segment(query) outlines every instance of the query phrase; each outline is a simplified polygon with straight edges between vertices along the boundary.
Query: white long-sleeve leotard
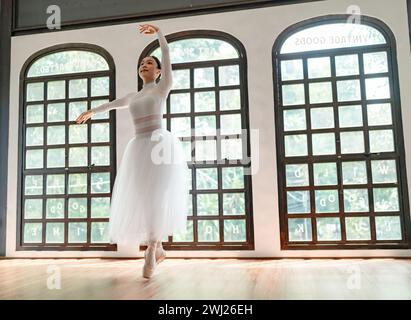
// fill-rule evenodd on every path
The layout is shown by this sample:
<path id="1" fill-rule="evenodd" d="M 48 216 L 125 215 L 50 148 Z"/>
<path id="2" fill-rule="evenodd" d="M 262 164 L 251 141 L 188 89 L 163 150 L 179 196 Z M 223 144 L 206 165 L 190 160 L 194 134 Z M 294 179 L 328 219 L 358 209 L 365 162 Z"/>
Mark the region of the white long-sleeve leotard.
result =
<path id="1" fill-rule="evenodd" d="M 123 97 L 101 105 L 91 110 L 93 114 L 104 112 L 115 109 L 128 108 L 134 123 L 135 133 L 150 132 L 162 127 L 162 123 L 163 107 L 165 103 L 172 86 L 172 71 L 169 52 L 169 46 L 160 29 L 157 34 L 162 54 L 161 63 L 161 80 L 157 83 L 154 81 L 150 83 L 144 84 L 142 89 L 138 92 L 132 92 Z"/>

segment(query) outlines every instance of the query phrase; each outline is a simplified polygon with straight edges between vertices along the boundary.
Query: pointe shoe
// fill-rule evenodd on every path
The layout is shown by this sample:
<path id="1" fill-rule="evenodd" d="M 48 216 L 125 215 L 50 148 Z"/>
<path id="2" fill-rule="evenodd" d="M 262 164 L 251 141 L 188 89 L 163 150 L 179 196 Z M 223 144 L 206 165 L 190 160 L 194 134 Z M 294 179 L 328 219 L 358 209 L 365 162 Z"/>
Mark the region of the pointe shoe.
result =
<path id="1" fill-rule="evenodd" d="M 143 277 L 146 278 L 150 278 L 153 274 L 157 264 L 156 259 L 155 252 L 156 254 L 156 248 L 153 246 L 149 246 L 145 252 L 144 255 L 145 259 L 145 263 L 143 267 Z"/>
<path id="2" fill-rule="evenodd" d="M 162 243 L 158 244 L 157 243 L 156 254 L 156 260 L 157 264 L 163 261 L 166 257 L 166 252 L 163 248 L 161 244 Z"/>

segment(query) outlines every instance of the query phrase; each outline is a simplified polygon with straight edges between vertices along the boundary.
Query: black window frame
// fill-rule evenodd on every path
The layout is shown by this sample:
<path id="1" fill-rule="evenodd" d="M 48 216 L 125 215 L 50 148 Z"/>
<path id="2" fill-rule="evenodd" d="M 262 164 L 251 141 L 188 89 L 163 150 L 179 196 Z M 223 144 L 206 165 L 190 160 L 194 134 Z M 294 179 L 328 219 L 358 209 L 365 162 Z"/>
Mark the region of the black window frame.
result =
<path id="1" fill-rule="evenodd" d="M 406 249 L 411 248 L 411 230 L 404 143 L 400 98 L 400 94 L 395 36 L 387 25 L 379 19 L 362 15 L 360 17 L 361 23 L 377 29 L 385 38 L 387 44 L 381 45 L 331 49 L 284 54 L 280 54 L 280 50 L 286 39 L 297 32 L 308 28 L 326 24 L 339 23 L 345 23 L 350 16 L 344 15 L 328 15 L 305 20 L 288 27 L 278 36 L 272 48 L 272 57 L 274 92 L 274 107 L 276 131 L 278 196 L 279 200 L 278 206 L 280 223 L 281 250 L 332 249 Z M 398 158 L 397 166 L 398 188 L 402 237 L 402 241 L 382 240 L 376 241 L 374 220 L 375 214 L 372 210 L 372 187 L 370 163 L 371 159 L 385 159 L 372 154 L 360 154 L 352 155 L 352 159 L 359 159 L 367 161 L 367 174 L 368 178 L 367 188 L 369 195 L 370 212 L 363 216 L 370 217 L 371 241 L 347 241 L 345 237 L 345 225 L 342 198 L 343 185 L 341 181 L 341 159 L 329 160 L 333 157 L 318 156 L 320 158 L 337 163 L 339 182 L 334 188 L 338 188 L 340 209 L 338 213 L 341 224 L 341 241 L 317 241 L 316 224 L 315 217 L 328 216 L 321 213 L 315 214 L 313 173 L 311 168 L 309 172 L 310 180 L 309 187 L 311 202 L 311 213 L 305 214 L 288 214 L 292 217 L 306 217 L 311 219 L 312 241 L 289 241 L 288 234 L 285 166 L 286 160 L 284 147 L 284 138 L 281 89 L 281 73 L 280 60 L 290 57 L 295 57 L 304 61 L 317 53 L 321 56 L 327 53 L 332 56 L 357 51 L 359 56 L 364 52 L 378 51 L 371 48 L 386 49 L 389 68 L 388 76 L 390 84 L 393 120 L 392 127 L 394 135 L 394 144 L 398 147 L 394 153 Z M 310 105 L 308 97 L 308 83 L 306 62 L 304 62 L 305 104 L 300 107 L 310 110 Z M 334 111 L 341 103 L 336 100 L 336 76 L 332 73 L 330 82 L 333 86 L 333 97 L 332 104 Z M 358 77 L 362 83 L 361 88 L 361 103 L 364 117 L 364 107 L 366 103 L 364 83 L 365 78 L 361 71 Z M 314 157 L 309 152 L 309 156 L 293 157 L 300 163 L 312 163 Z M 337 142 L 341 130 L 335 125 L 331 132 L 338 133 Z M 307 118 L 307 131 L 308 137 L 310 132 L 309 125 L 310 119 Z M 368 127 L 363 124 L 362 127 L 367 135 Z M 339 142 L 336 146 L 337 153 L 334 157 L 338 157 Z M 308 151 L 312 140 L 308 138 Z M 292 159 L 290 163 L 296 163 Z M 338 121 L 337 116 L 334 123 Z"/>
<path id="2" fill-rule="evenodd" d="M 242 166 L 251 172 L 250 163 L 242 165 L 239 159 L 236 164 L 196 164 L 195 160 L 187 162 L 192 175 L 192 190 L 191 188 L 193 214 L 187 220 L 193 220 L 193 242 L 172 242 L 172 237 L 168 237 L 168 242 L 163 243 L 165 249 L 174 250 L 254 250 L 254 234 L 252 192 L 252 174 L 244 175 L 244 187 L 240 189 L 232 189 L 233 191 L 244 192 L 245 202 L 245 215 L 223 216 L 222 192 L 231 190 L 222 188 L 222 167 Z M 242 128 L 247 130 L 246 150 L 243 149 L 243 158 L 251 159 L 248 98 L 247 71 L 247 60 L 245 47 L 240 41 L 228 33 L 212 30 L 191 30 L 170 34 L 165 37 L 169 44 L 175 41 L 198 38 L 206 38 L 222 40 L 230 44 L 237 50 L 239 57 L 234 59 L 229 59 L 206 61 L 172 64 L 172 70 L 190 69 L 190 89 L 175 89 L 170 91 L 189 92 L 191 109 L 189 113 L 178 113 L 179 116 L 190 116 L 191 130 L 195 127 L 194 121 L 197 114 L 194 110 L 194 92 L 205 90 L 194 89 L 194 69 L 202 67 L 214 67 L 214 76 L 216 83 L 214 90 L 217 98 L 219 90 L 217 70 L 219 66 L 238 64 L 239 70 L 240 84 L 235 86 L 240 88 L 241 102 L 241 110 L 232 113 L 241 113 Z M 202 216 L 196 217 L 196 194 L 205 194 L 210 193 L 219 193 L 219 215 Z M 246 242 L 224 242 L 224 220 L 230 219 L 245 219 L 246 235 Z M 218 180 L 218 189 L 195 191 L 196 181 L 196 168 L 217 168 Z M 198 236 L 196 220 L 219 220 L 219 229 L 220 241 L 212 242 L 198 241 Z M 138 60 L 138 66 L 143 58 L 151 54 L 155 49 L 159 48 L 158 40 L 154 40 L 143 50 Z M 167 120 L 167 130 L 170 130 L 170 96 L 166 103 L 167 112 L 162 115 Z M 219 115 L 219 101 L 216 97 L 216 112 L 200 112 L 209 115 Z M 143 83 L 142 79 L 138 76 L 138 90 L 141 90 Z M 180 138 L 180 140 L 196 140 L 194 134 L 187 138 Z M 220 128 L 220 121 L 216 119 L 216 129 Z M 218 143 L 217 141 L 217 158 L 219 158 Z M 235 136 L 239 138 L 239 134 L 223 136 Z M 193 149 L 191 159 L 195 159 Z M 226 90 L 231 88 L 227 85 Z"/>

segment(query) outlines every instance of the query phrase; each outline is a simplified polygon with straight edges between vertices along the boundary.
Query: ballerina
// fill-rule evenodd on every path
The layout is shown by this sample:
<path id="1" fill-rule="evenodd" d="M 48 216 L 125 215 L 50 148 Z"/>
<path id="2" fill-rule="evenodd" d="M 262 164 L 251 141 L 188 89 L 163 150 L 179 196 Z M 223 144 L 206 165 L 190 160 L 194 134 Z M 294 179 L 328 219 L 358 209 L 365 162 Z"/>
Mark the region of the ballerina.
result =
<path id="1" fill-rule="evenodd" d="M 76 123 L 85 123 L 94 114 L 115 109 L 128 108 L 134 123 L 135 135 L 127 144 L 114 183 L 110 207 L 109 231 L 110 243 L 127 244 L 139 244 L 145 241 L 148 245 L 144 255 L 145 261 L 143 269 L 143 277 L 147 278 L 151 277 L 158 263 L 166 258 L 166 253 L 162 246 L 161 240 L 165 237 L 177 232 L 185 231 L 188 211 L 188 199 L 189 189 L 187 183 L 188 175 L 191 174 L 187 166 L 181 141 L 169 131 L 162 127 L 163 108 L 172 86 L 172 72 L 168 44 L 160 29 L 153 25 L 145 24 L 139 26 L 140 33 L 151 35 L 157 33 L 162 55 L 161 62 L 154 56 L 148 56 L 142 59 L 138 69 L 139 76 L 143 81 L 143 88 L 138 92 L 132 92 L 123 97 L 84 112 L 76 119 Z"/>

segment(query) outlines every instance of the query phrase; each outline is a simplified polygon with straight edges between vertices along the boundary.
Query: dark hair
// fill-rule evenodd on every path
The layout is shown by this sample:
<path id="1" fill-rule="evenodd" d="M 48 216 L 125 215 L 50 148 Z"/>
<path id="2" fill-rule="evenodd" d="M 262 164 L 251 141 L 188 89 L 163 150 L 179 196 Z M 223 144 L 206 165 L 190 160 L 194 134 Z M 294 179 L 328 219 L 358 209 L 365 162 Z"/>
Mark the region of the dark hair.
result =
<path id="1" fill-rule="evenodd" d="M 162 70 L 161 69 L 161 63 L 160 61 L 157 57 L 153 56 L 149 56 L 151 57 L 156 61 L 158 69 Z M 157 76 L 156 83 L 158 83 L 159 82 L 161 78 L 161 73 L 158 78 Z"/>

